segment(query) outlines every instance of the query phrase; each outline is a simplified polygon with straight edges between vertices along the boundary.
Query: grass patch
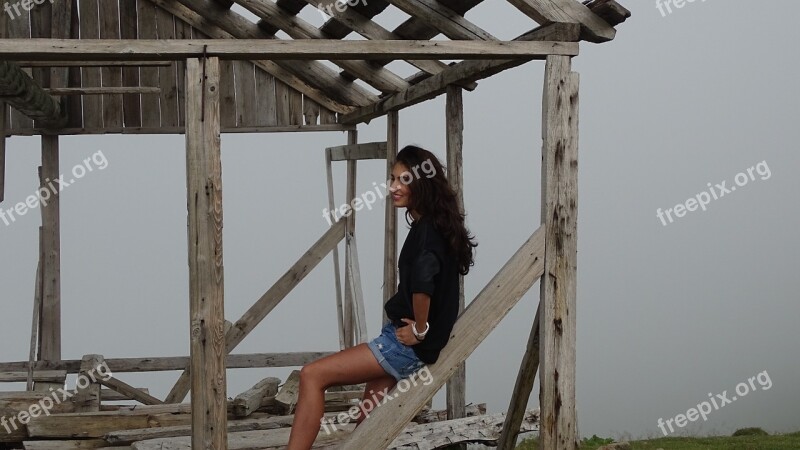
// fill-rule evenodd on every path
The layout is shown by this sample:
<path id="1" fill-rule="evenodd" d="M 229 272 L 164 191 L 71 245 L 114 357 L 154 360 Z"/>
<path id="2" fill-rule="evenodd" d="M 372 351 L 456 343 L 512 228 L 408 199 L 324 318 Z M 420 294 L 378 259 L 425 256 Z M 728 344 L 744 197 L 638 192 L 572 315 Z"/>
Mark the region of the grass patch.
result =
<path id="1" fill-rule="evenodd" d="M 777 435 L 747 435 L 724 437 L 704 437 L 700 438 L 682 437 L 670 437 L 630 442 L 634 450 L 655 450 L 660 449 L 669 450 L 800 450 L 800 431 L 791 434 Z M 582 440 L 581 450 L 595 450 L 610 441 L 593 435 L 593 438 Z M 523 441 L 517 446 L 515 450 L 538 450 L 537 438 L 530 438 Z"/>

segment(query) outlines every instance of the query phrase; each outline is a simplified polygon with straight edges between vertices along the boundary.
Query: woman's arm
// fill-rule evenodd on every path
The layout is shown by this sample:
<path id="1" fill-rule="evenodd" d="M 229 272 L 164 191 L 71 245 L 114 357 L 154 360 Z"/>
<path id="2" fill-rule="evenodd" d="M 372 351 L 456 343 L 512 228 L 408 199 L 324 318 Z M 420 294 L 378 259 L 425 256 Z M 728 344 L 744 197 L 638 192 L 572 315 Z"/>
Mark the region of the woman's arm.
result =
<path id="1" fill-rule="evenodd" d="M 397 329 L 396 334 L 399 342 L 405 345 L 409 346 L 418 344 L 420 341 L 415 335 L 411 328 L 415 327 L 418 333 L 426 332 L 430 303 L 430 296 L 425 293 L 413 293 L 413 306 L 415 321 L 405 318 L 401 320 L 408 325 Z"/>

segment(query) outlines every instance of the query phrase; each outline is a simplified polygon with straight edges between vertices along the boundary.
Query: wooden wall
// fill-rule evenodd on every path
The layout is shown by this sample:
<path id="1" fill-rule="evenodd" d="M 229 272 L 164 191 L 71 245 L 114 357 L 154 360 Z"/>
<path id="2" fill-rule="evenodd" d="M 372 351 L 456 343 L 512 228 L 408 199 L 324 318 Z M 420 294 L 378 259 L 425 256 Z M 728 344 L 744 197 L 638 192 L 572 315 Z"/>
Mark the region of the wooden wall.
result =
<path id="1" fill-rule="evenodd" d="M 141 133 L 183 133 L 185 122 L 185 63 L 181 61 L 159 66 L 144 66 L 76 67 L 70 69 L 69 87 L 95 88 L 100 87 L 158 87 L 161 93 L 141 94 L 68 95 L 69 124 L 62 134 Z M 222 61 L 221 66 L 221 115 L 223 131 L 254 131 L 272 127 L 276 128 L 336 124 L 336 114 L 295 90 L 248 61 Z M 71 37 L 85 39 L 134 39 L 176 39 L 209 38 L 199 31 L 148 0 L 72 0 Z M 12 19 L 4 11 L 0 20 L 0 38 L 51 37 L 52 4 L 46 1 L 28 11 L 20 7 L 21 16 Z M 7 122 L 9 135 L 40 134 L 34 122 L 10 107 Z M 44 87 L 49 87 L 49 70 L 45 68 L 25 68 Z"/>

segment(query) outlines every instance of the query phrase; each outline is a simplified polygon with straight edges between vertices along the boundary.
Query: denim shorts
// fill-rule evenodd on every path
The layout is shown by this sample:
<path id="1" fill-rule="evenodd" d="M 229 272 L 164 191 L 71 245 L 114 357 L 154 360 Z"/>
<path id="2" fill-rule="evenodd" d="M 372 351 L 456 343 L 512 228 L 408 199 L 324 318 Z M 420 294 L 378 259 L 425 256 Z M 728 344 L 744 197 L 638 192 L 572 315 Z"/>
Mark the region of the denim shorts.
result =
<path id="1" fill-rule="evenodd" d="M 416 355 L 412 348 L 403 344 L 398 341 L 395 333 L 397 329 L 392 322 L 388 322 L 382 329 L 380 335 L 367 344 L 370 349 L 378 361 L 385 371 L 399 381 L 410 376 L 426 365 Z"/>

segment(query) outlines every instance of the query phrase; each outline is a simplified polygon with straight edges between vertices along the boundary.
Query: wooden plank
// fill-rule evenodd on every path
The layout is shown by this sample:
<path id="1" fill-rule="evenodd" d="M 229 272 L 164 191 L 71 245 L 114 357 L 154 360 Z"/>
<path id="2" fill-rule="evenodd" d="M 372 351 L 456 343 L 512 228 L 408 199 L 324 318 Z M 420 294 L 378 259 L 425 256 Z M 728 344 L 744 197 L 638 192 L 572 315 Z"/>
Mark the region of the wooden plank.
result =
<path id="1" fill-rule="evenodd" d="M 187 60 L 186 131 L 187 191 L 189 232 L 190 332 L 191 363 L 192 447 L 197 449 L 226 448 L 227 439 L 226 388 L 224 314 L 224 278 L 222 244 L 222 197 L 219 80 L 219 59 L 212 57 L 203 61 L 192 58 Z"/>
<path id="2" fill-rule="evenodd" d="M 115 94 L 159 94 L 161 90 L 156 87 L 103 87 L 99 88 L 54 88 L 44 89 L 45 92 L 55 95 L 92 95 Z"/>
<path id="3" fill-rule="evenodd" d="M 393 5 L 410 15 L 416 17 L 425 22 L 430 26 L 440 31 L 446 36 L 454 40 L 472 40 L 493 41 L 498 39 L 489 33 L 472 23 L 437 0 L 387 0 Z"/>
<path id="4" fill-rule="evenodd" d="M 47 441 L 24 441 L 23 443 L 25 450 L 72 450 L 97 449 L 107 447 L 108 443 L 101 439 L 71 440 Z"/>
<path id="5" fill-rule="evenodd" d="M 366 106 L 345 114 L 340 119 L 340 123 L 351 124 L 366 122 L 383 115 L 390 111 L 402 109 L 435 97 L 443 93 L 449 84 L 461 84 L 491 76 L 505 70 L 523 64 L 519 61 L 509 60 L 482 60 L 480 61 L 462 61 L 439 73 L 414 85 L 407 90 L 384 98 L 381 102 Z M 580 28 L 578 25 L 560 24 L 552 24 L 524 34 L 514 40 L 536 40 L 545 37 L 555 37 L 566 40 L 577 39 Z"/>
<path id="6" fill-rule="evenodd" d="M 123 39 L 138 39 L 138 31 L 137 0 L 119 0 L 120 24 L 120 37 Z M 141 105 L 142 96 L 135 92 L 131 92 L 122 96 L 124 126 L 129 127 L 142 127 Z M 140 76 L 139 67 L 122 67 L 122 86 L 131 87 L 140 87 Z"/>
<path id="7" fill-rule="evenodd" d="M 283 406 L 286 414 L 292 414 L 297 403 L 299 393 L 300 375 L 300 370 L 293 370 L 275 397 L 275 402 L 278 404 Z"/>
<path id="8" fill-rule="evenodd" d="M 239 368 L 293 367 L 303 365 L 328 355 L 333 352 L 320 352 L 261 353 L 228 355 L 225 366 L 232 369 Z M 156 372 L 182 370 L 188 365 L 190 357 L 186 356 L 174 357 L 124 358 L 110 358 L 105 360 L 110 370 L 114 373 L 133 373 Z M 39 361 L 34 364 L 34 370 L 63 370 L 69 373 L 76 373 L 80 370 L 81 360 L 62 360 L 51 362 Z M 26 371 L 28 367 L 27 361 L 0 363 L 0 371 Z"/>
<path id="9" fill-rule="evenodd" d="M 333 249 L 332 253 L 334 272 L 334 284 L 337 315 L 337 322 L 339 334 L 339 347 L 341 351 L 346 348 L 343 299 L 340 262 L 339 249 L 337 244 Z M 326 178 L 328 201 L 328 210 L 322 212 L 331 226 L 334 218 L 331 216 L 336 209 L 332 165 L 331 153 L 326 150 L 325 155 Z"/>
<path id="10" fill-rule="evenodd" d="M 0 96 L 8 104 L 14 107 L 17 112 L 36 120 L 36 127 L 59 127 L 65 123 L 65 118 L 62 113 L 60 103 L 54 98 L 43 90 L 31 77 L 28 73 L 11 62 L 0 59 Z"/>
<path id="11" fill-rule="evenodd" d="M 304 112 L 302 100 L 302 94 L 294 89 L 289 89 L 289 104 L 290 124 L 295 125 L 304 125 Z"/>
<path id="12" fill-rule="evenodd" d="M 462 88 L 450 84 L 447 88 L 446 109 L 446 143 L 447 165 L 447 178 L 456 195 L 459 209 L 464 214 L 463 181 L 463 130 L 464 126 L 463 109 L 463 97 Z M 465 363 L 461 363 L 447 384 L 446 399 L 448 419 L 462 418 L 466 416 L 466 368 Z M 459 313 L 463 313 L 465 306 L 464 283 L 464 277 L 459 275 Z"/>
<path id="13" fill-rule="evenodd" d="M 79 377 L 86 381 L 87 385 L 83 386 L 76 382 L 75 394 L 72 401 L 75 403 L 75 411 L 80 413 L 91 412 L 99 412 L 101 400 L 100 393 L 100 386 L 97 382 L 93 381 L 92 373 L 104 363 L 101 355 L 90 354 L 83 357 Z"/>
<path id="14" fill-rule="evenodd" d="M 253 126 L 258 124 L 256 100 L 256 93 L 254 69 L 253 64 L 248 61 L 235 61 L 234 64 L 236 100 L 236 110 L 237 126 Z"/>
<path id="15" fill-rule="evenodd" d="M 325 149 L 332 161 L 358 160 L 377 159 L 385 159 L 387 156 L 387 142 L 373 142 L 366 143 L 329 147 Z"/>
<path id="16" fill-rule="evenodd" d="M 183 59 L 176 62 L 176 91 L 178 110 L 178 120 L 179 126 L 185 126 L 186 118 L 185 106 L 186 104 L 186 63 Z M 192 28 L 189 24 L 175 17 L 175 39 L 192 39 Z"/>
<path id="17" fill-rule="evenodd" d="M 541 25 L 546 25 L 557 22 L 580 23 L 582 29 L 581 38 L 593 42 L 603 42 L 611 40 L 615 37 L 616 30 L 582 3 L 574 0 L 507 0 L 522 12 L 530 17 Z"/>
<path id="18" fill-rule="evenodd" d="M 288 294 L 295 287 L 313 270 L 316 266 L 344 237 L 344 222 L 340 221 L 332 226 L 265 294 L 240 318 L 226 335 L 227 353 L 231 352 Z M 187 382 L 190 372 L 186 370 L 173 387 L 166 399 L 166 403 L 176 403 L 182 401 L 190 389 Z"/>
<path id="19" fill-rule="evenodd" d="M 30 14 L 31 38 L 51 38 L 51 30 L 52 4 L 47 1 L 36 7 L 30 9 Z M 32 71 L 32 76 L 37 85 L 44 87 L 50 87 L 50 71 L 43 68 L 34 68 Z M 44 125 L 35 120 L 33 125 L 34 127 Z M 68 36 L 59 36 L 65 38 Z"/>
<path id="20" fill-rule="evenodd" d="M 543 123 L 542 202 L 542 221 L 546 230 L 545 271 L 541 283 L 540 318 L 540 342 L 544 350 L 541 359 L 540 407 L 542 412 L 542 425 L 539 446 L 545 450 L 577 449 L 579 445 L 576 418 L 575 395 L 575 374 L 577 241 L 576 226 L 577 222 L 578 150 L 578 74 L 571 71 L 571 60 L 567 57 L 552 57 L 547 60 L 545 75 Z"/>
<path id="21" fill-rule="evenodd" d="M 110 377 L 107 379 L 99 379 L 98 382 L 102 385 L 107 387 L 131 399 L 139 402 L 145 405 L 156 405 L 163 404 L 164 402 L 139 389 L 132 386 L 114 377 Z"/>
<path id="22" fill-rule="evenodd" d="M 100 35 L 99 0 L 81 0 L 79 3 L 80 27 L 80 33 L 81 45 L 88 40 L 99 39 Z M 103 128 L 103 97 L 89 97 L 83 98 L 83 127 L 91 129 Z M 81 69 L 81 87 L 88 88 L 92 88 L 101 87 L 101 68 L 91 67 L 85 67 Z"/>
<path id="23" fill-rule="evenodd" d="M 356 289 L 360 289 L 360 286 L 356 286 L 353 282 L 355 278 L 352 274 L 354 266 L 351 262 L 352 242 L 351 236 L 354 235 L 356 228 L 356 217 L 355 210 L 351 209 L 349 214 L 340 220 L 346 224 L 345 236 L 346 240 L 345 244 L 344 298 L 343 309 L 343 319 L 345 338 L 345 346 L 349 348 L 357 344 L 357 318 L 355 313 L 356 301 Z M 351 206 L 356 194 L 357 172 L 357 161 L 353 160 L 346 163 L 346 203 Z M 348 145 L 357 145 L 357 131 L 352 131 L 347 133 L 348 139 Z"/>
<path id="24" fill-rule="evenodd" d="M 277 124 L 280 126 L 291 125 L 292 120 L 291 119 L 290 104 L 289 95 L 290 97 L 291 88 L 283 82 L 277 81 L 275 86 L 276 96 L 276 112 Z"/>
<path id="25" fill-rule="evenodd" d="M 137 1 L 137 15 L 138 21 L 137 25 L 138 37 L 141 39 L 155 39 L 158 37 L 156 21 L 156 6 L 149 2 L 145 1 Z M 141 96 L 142 123 L 142 127 L 152 127 L 157 128 L 161 126 L 160 107 L 160 96 Z M 144 87 L 160 87 L 159 74 L 159 67 L 141 67 L 140 72 L 140 85 Z"/>
<path id="26" fill-rule="evenodd" d="M 11 59 L 22 58 L 30 60 L 77 60 L 82 58 L 95 61 L 184 59 L 201 55 L 207 45 L 207 55 L 234 60 L 270 59 L 275 60 L 346 60 L 356 58 L 413 59 L 439 59 L 445 57 L 453 59 L 517 59 L 522 60 L 543 59 L 549 55 L 577 56 L 578 52 L 578 43 L 549 41 L 437 41 L 400 40 L 382 41 L 312 39 L 280 40 L 246 39 L 205 39 L 184 41 L 118 40 L 100 40 L 83 42 L 77 47 L 71 40 L 43 39 L 32 42 L 15 39 L 0 40 L 0 57 Z M 168 26 L 171 21 L 165 19 L 164 27 L 159 27 L 159 38 L 172 40 Z"/>
<path id="27" fill-rule="evenodd" d="M 55 192 L 48 186 L 60 177 L 59 160 L 59 137 L 54 135 L 42 136 L 42 150 L 41 155 L 42 165 L 40 187 L 50 194 L 50 198 L 40 205 L 43 232 L 42 237 L 43 266 L 42 279 L 42 302 L 40 330 L 41 346 L 40 359 L 47 361 L 57 361 L 61 359 L 61 296 L 60 223 L 60 192 Z"/>
<path id="28" fill-rule="evenodd" d="M 387 181 L 386 196 L 384 244 L 383 269 L 383 304 L 385 305 L 398 290 L 397 237 L 397 210 L 390 196 L 389 188 L 392 173 L 399 147 L 399 114 L 396 110 L 387 115 L 387 133 L 386 176 Z M 382 307 L 382 324 L 387 322 L 388 318 L 385 310 Z"/>
<path id="29" fill-rule="evenodd" d="M 249 416 L 259 408 L 261 407 L 264 397 L 269 396 L 275 396 L 278 392 L 278 387 L 280 383 L 280 379 L 273 377 L 269 377 L 262 380 L 246 391 L 236 396 L 233 402 L 233 412 L 236 417 L 240 418 Z"/>
<path id="30" fill-rule="evenodd" d="M 67 372 L 62 370 L 50 370 L 46 371 L 32 371 L 32 377 L 34 381 L 52 382 L 64 384 L 66 380 Z M 0 372 L 0 382 L 25 382 L 28 377 L 28 372 L 23 372 Z"/>
<path id="31" fill-rule="evenodd" d="M 419 424 L 424 423 L 438 422 L 448 420 L 447 415 L 447 410 L 427 410 L 417 414 L 412 421 Z M 486 414 L 487 408 L 485 403 L 481 403 L 479 404 L 474 404 L 468 405 L 465 409 L 465 417 L 469 417 Z"/>
<path id="32" fill-rule="evenodd" d="M 276 84 L 276 78 L 259 67 L 255 67 L 255 77 L 257 96 L 257 114 L 258 124 L 268 126 L 273 125 L 277 125 Z"/>
<path id="33" fill-rule="evenodd" d="M 8 108 L 4 102 L 0 101 L 0 203 L 2 203 L 4 199 L 5 187 L 5 177 L 6 169 L 5 171 L 6 148 L 6 134 L 7 122 L 6 120 Z"/>
<path id="34" fill-rule="evenodd" d="M 189 425 L 192 417 L 188 413 L 189 405 L 157 405 L 160 409 L 147 409 L 152 407 L 138 406 L 136 410 L 109 411 L 56 414 L 35 418 L 27 425 L 29 437 L 34 438 L 65 439 L 90 438 L 103 438 L 107 433 L 123 430 L 184 425 Z"/>
<path id="35" fill-rule="evenodd" d="M 115 40 L 120 38 L 120 29 L 119 6 L 117 1 L 99 1 L 99 8 L 100 39 Z M 103 95 L 103 119 L 104 126 L 111 127 L 121 127 L 123 124 L 123 100 L 121 95 L 117 94 L 111 94 L 107 95 Z M 103 67 L 101 71 L 103 87 L 122 87 L 122 72 L 120 67 Z"/>
<path id="36" fill-rule="evenodd" d="M 159 67 L 159 85 L 162 89 L 161 94 L 160 106 L 161 114 L 161 127 L 172 127 L 179 126 L 177 88 L 177 59 L 168 67 Z M 175 27 L 173 15 L 159 8 L 156 8 L 156 24 L 159 39 L 175 39 Z M 199 55 L 203 53 L 201 48 Z"/>
<path id="37" fill-rule="evenodd" d="M 303 97 L 303 109 L 304 125 L 315 125 L 318 123 L 320 111 L 320 107 L 318 103 L 307 97 Z"/>
<path id="38" fill-rule="evenodd" d="M 220 61 L 220 109 L 221 127 L 226 128 L 235 128 L 237 124 L 236 105 L 236 99 L 234 67 L 237 61 Z"/>
<path id="39" fill-rule="evenodd" d="M 354 340 L 354 345 L 367 342 L 367 330 L 365 310 L 357 248 L 355 235 L 349 234 L 347 237 L 346 250 L 346 263 L 349 267 L 347 284 L 349 284 L 351 293 Z"/>
<path id="40" fill-rule="evenodd" d="M 101 402 L 116 401 L 122 401 L 133 400 L 130 396 L 122 394 L 116 391 L 109 389 L 101 389 Z M 149 388 L 134 388 L 146 394 L 149 394 Z"/>
<path id="41" fill-rule="evenodd" d="M 42 226 L 39 226 L 38 231 L 39 242 L 38 253 L 39 254 L 35 279 L 33 312 L 31 326 L 31 334 L 29 346 L 29 350 L 28 367 L 26 381 L 26 391 L 33 391 L 35 386 L 34 371 L 34 364 L 41 351 L 41 337 L 40 332 L 42 301 L 43 283 L 43 266 L 45 261 L 43 240 L 44 238 L 44 230 Z M 38 174 L 41 183 L 41 167 L 39 167 Z"/>
<path id="42" fill-rule="evenodd" d="M 512 394 L 507 413 L 507 418 L 503 425 L 503 429 L 498 444 L 499 450 L 512 450 L 516 448 L 519 429 L 519 425 L 532 392 L 534 383 L 539 366 L 540 351 L 539 340 L 539 332 L 540 310 L 538 307 L 534 320 Z"/>
<path id="43" fill-rule="evenodd" d="M 432 398 L 445 382 L 455 371 L 458 365 L 466 359 L 498 324 L 543 273 L 544 237 L 544 228 L 539 228 L 522 246 L 474 299 L 460 316 L 454 327 L 448 344 L 442 351 L 436 364 L 429 366 L 431 383 L 414 386 L 404 393 L 398 393 L 396 387 L 388 395 L 398 394 L 392 401 L 392 408 L 376 408 L 369 419 L 361 424 L 341 446 L 341 450 L 387 447 L 426 402 Z"/>
<path id="44" fill-rule="evenodd" d="M 24 8 L 20 8 L 20 13 L 14 20 L 7 20 L 7 34 L 6 38 L 14 39 L 14 38 L 27 40 L 31 37 L 30 30 L 30 12 Z M 12 108 L 10 116 L 10 130 L 14 131 L 33 127 L 33 121 L 27 116 L 18 111 L 16 108 Z M 32 71 L 29 69 L 24 69 L 24 72 L 32 77 Z"/>

